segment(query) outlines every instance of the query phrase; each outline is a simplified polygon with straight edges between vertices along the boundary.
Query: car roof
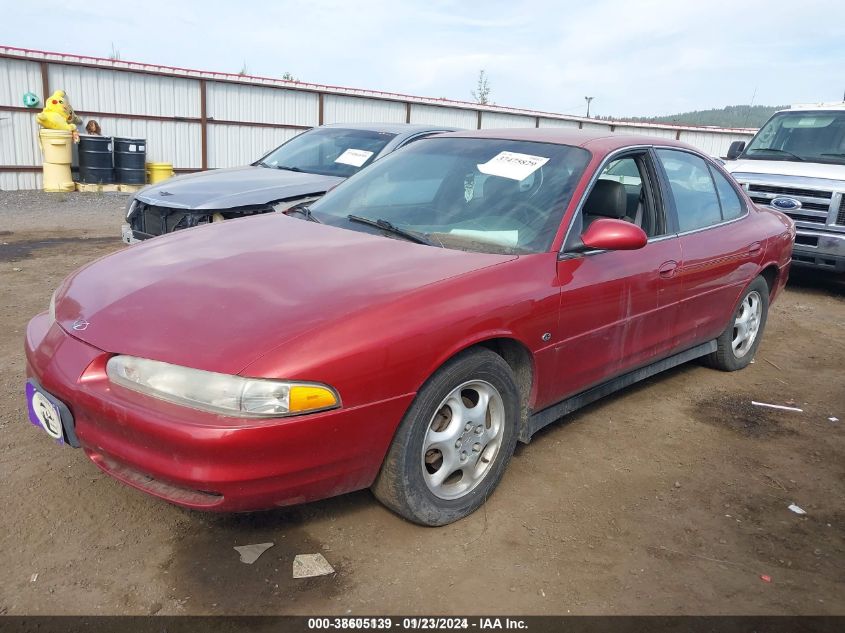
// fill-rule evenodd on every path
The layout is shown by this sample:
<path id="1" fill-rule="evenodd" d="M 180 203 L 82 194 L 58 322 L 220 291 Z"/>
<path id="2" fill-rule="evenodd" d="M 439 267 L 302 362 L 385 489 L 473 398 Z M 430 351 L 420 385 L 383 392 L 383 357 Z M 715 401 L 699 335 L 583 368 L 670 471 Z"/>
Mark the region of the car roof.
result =
<path id="1" fill-rule="evenodd" d="M 399 135 L 410 135 L 423 132 L 436 131 L 455 131 L 459 129 L 451 126 L 441 126 L 429 124 L 387 123 L 336 123 L 319 126 L 325 128 L 337 128 L 367 130 L 382 133 L 389 133 Z"/>
<path id="2" fill-rule="evenodd" d="M 826 103 L 806 104 L 796 104 L 787 109 L 779 110 L 778 113 L 789 112 L 803 112 L 826 111 L 836 111 L 845 110 L 845 102 L 830 102 Z"/>
<path id="3" fill-rule="evenodd" d="M 451 132 L 437 136 L 468 138 L 481 138 L 548 143 L 581 147 L 601 153 L 632 146 L 648 146 L 655 145 L 676 147 L 701 152 L 691 145 L 672 139 L 642 135 L 615 134 L 609 131 L 568 128 L 513 128 L 509 129 L 492 129 Z"/>

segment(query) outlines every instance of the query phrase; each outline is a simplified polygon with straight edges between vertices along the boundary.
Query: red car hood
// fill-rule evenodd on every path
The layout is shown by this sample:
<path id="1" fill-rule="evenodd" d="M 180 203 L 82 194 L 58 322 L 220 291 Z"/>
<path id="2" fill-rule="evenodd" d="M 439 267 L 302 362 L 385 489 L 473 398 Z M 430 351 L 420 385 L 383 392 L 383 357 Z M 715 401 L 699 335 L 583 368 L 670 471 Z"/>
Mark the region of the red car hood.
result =
<path id="1" fill-rule="evenodd" d="M 276 213 L 177 232 L 135 245 L 96 261 L 71 275 L 57 294 L 57 321 L 66 332 L 104 351 L 131 355 L 234 375 L 273 348 L 312 329 L 319 337 L 320 326 L 373 306 L 389 302 L 416 288 L 509 260 L 513 256 L 472 253 L 444 249 L 313 223 Z"/>

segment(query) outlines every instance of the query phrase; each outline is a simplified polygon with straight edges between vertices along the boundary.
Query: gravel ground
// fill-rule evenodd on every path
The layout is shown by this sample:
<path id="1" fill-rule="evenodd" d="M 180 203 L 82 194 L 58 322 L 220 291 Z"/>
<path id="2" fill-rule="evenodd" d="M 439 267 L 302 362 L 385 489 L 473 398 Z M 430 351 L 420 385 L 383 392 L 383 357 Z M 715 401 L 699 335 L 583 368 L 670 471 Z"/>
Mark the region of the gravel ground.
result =
<path id="1" fill-rule="evenodd" d="M 0 231 L 27 231 L 47 233 L 62 230 L 71 230 L 86 234 L 114 234 L 116 224 L 118 237 L 125 207 L 131 194 L 119 193 L 50 193 L 39 191 L 0 191 Z"/>
<path id="2" fill-rule="evenodd" d="M 125 195 L 0 192 L 0 400 L 0 570 L 0 614 L 318 614 L 322 613 L 573 614 L 845 614 L 845 431 L 845 285 L 831 277 L 797 273 L 773 310 L 755 363 L 741 372 L 725 374 L 690 363 L 591 406 L 542 431 L 529 446 L 520 447 L 495 495 L 473 516 L 445 528 L 425 529 L 406 523 L 380 506 L 367 491 L 303 506 L 263 513 L 221 516 L 186 511 L 131 490 L 104 475 L 78 451 L 58 447 L 28 423 L 23 392 L 25 369 L 21 341 L 27 320 L 46 307 L 52 290 L 67 273 L 92 259 L 124 247 L 119 240 Z M 338 573 L 306 581 L 291 579 L 294 554 L 322 552 Z M 241 564 L 232 546 L 273 541 L 274 545 L 253 566 Z M 752 407 L 751 399 L 803 407 L 801 414 Z M 794 501 L 808 513 L 802 517 L 786 509 Z"/>

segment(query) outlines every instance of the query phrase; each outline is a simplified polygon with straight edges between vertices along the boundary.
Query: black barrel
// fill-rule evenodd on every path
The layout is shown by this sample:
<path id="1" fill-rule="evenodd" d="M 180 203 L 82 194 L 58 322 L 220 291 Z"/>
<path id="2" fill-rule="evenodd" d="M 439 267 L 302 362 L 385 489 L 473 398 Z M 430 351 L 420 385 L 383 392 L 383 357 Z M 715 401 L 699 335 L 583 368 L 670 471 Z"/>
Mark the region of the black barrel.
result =
<path id="1" fill-rule="evenodd" d="M 81 182 L 92 184 L 115 183 L 115 175 L 113 167 L 112 146 L 112 137 L 81 135 L 78 148 L 79 168 L 79 178 Z"/>
<path id="2" fill-rule="evenodd" d="M 145 184 L 146 178 L 146 140 L 114 137 L 114 163 L 117 181 L 122 184 Z"/>

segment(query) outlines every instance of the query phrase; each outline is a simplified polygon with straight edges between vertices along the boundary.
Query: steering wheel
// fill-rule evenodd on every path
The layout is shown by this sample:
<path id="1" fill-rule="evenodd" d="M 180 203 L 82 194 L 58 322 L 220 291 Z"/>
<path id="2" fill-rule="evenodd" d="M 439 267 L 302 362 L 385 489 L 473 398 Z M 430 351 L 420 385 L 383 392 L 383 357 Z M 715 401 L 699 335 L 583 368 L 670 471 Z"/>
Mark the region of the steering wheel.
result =
<path id="1" fill-rule="evenodd" d="M 547 220 L 547 211 L 528 201 L 521 201 L 511 210 L 511 215 L 517 219 L 528 228 L 533 228 L 538 221 L 542 224 Z"/>

